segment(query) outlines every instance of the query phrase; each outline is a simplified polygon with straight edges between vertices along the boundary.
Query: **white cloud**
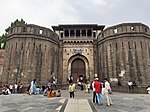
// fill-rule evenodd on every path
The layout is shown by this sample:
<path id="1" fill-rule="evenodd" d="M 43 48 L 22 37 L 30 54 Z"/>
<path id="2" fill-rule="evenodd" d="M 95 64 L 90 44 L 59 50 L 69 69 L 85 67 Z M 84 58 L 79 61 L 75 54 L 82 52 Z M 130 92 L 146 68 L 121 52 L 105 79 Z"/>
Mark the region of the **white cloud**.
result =
<path id="1" fill-rule="evenodd" d="M 96 0 L 0 0 L 1 5 L 0 10 L 0 15 L 1 13 L 0 20 L 0 35 L 5 32 L 3 31 L 9 26 L 12 21 L 23 18 L 27 23 L 31 24 L 35 24 L 50 28 L 53 25 L 63 24 L 84 23 L 91 23 L 104 24 L 108 26 L 124 22 L 140 22 L 138 21 L 148 24 L 146 25 L 150 25 L 150 13 L 148 12 L 150 9 L 149 5 L 150 1 L 148 0 Z"/>

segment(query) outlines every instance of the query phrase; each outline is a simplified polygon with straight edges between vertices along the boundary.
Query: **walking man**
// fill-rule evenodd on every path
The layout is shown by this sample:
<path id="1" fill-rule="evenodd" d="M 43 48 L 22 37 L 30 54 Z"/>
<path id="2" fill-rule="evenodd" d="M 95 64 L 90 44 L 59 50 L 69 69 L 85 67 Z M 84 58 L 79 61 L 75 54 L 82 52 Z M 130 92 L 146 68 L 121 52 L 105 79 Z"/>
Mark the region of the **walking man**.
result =
<path id="1" fill-rule="evenodd" d="M 74 96 L 75 86 L 71 83 L 69 86 L 69 88 L 70 98 L 74 98 Z"/>
<path id="2" fill-rule="evenodd" d="M 95 78 L 94 89 L 95 87 L 95 92 L 97 97 L 98 103 L 98 105 L 102 105 L 102 101 L 101 92 L 101 83 L 98 78 Z"/>
<path id="3" fill-rule="evenodd" d="M 133 89 L 133 82 L 129 80 L 128 82 L 129 92 L 130 93 L 132 93 Z"/>

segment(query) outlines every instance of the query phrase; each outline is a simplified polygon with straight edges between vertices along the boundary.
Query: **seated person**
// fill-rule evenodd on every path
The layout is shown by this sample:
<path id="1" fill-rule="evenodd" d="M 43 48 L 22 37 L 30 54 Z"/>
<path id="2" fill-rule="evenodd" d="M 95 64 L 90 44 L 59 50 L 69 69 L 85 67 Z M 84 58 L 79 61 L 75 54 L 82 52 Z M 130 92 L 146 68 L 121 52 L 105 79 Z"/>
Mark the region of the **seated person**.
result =
<path id="1" fill-rule="evenodd" d="M 56 92 L 52 91 L 54 90 L 52 89 L 50 90 L 49 90 L 47 94 L 48 98 L 52 97 L 56 97 Z"/>
<path id="2" fill-rule="evenodd" d="M 29 89 L 30 91 L 30 85 L 29 85 L 26 91 L 26 94 L 30 94 Z"/>
<path id="3" fill-rule="evenodd" d="M 46 96 L 47 96 L 48 91 L 50 91 L 50 89 L 46 88 L 45 89 L 43 92 L 43 95 Z"/>
<path id="4" fill-rule="evenodd" d="M 60 90 L 58 90 L 57 97 L 61 97 L 61 94 Z"/>
<path id="5" fill-rule="evenodd" d="M 11 93 L 8 86 L 7 86 L 3 88 L 2 92 L 4 95 L 8 95 L 11 94 Z"/>
<path id="6" fill-rule="evenodd" d="M 36 94 L 40 94 L 40 87 L 37 87 L 36 90 Z"/>
<path id="7" fill-rule="evenodd" d="M 150 86 L 148 86 L 147 91 L 149 95 L 150 93 Z"/>
<path id="8" fill-rule="evenodd" d="M 8 87 L 6 90 L 6 94 L 9 95 L 12 93 L 10 91 Z"/>

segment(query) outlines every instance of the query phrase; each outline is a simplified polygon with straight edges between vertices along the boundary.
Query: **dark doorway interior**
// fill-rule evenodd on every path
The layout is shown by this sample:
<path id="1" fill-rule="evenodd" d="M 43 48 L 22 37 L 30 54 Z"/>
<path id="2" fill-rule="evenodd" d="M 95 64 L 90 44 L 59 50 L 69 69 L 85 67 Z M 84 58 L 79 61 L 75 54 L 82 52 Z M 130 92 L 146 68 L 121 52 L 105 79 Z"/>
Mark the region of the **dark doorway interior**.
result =
<path id="1" fill-rule="evenodd" d="M 71 65 L 71 73 L 73 77 L 73 82 L 77 82 L 77 78 L 78 78 L 82 75 L 84 78 L 85 76 L 85 64 L 83 60 L 79 58 L 78 58 L 74 60 L 73 61 Z"/>

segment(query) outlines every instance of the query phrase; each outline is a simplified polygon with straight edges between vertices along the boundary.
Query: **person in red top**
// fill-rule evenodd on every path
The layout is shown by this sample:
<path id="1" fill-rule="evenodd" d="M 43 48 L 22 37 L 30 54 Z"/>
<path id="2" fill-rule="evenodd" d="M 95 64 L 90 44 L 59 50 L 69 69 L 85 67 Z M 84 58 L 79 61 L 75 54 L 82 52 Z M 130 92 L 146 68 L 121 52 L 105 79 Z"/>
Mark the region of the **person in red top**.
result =
<path id="1" fill-rule="evenodd" d="M 101 83 L 98 78 L 93 79 L 95 80 L 94 86 L 96 95 L 97 97 L 98 105 L 102 105 L 102 101 L 101 92 Z"/>

